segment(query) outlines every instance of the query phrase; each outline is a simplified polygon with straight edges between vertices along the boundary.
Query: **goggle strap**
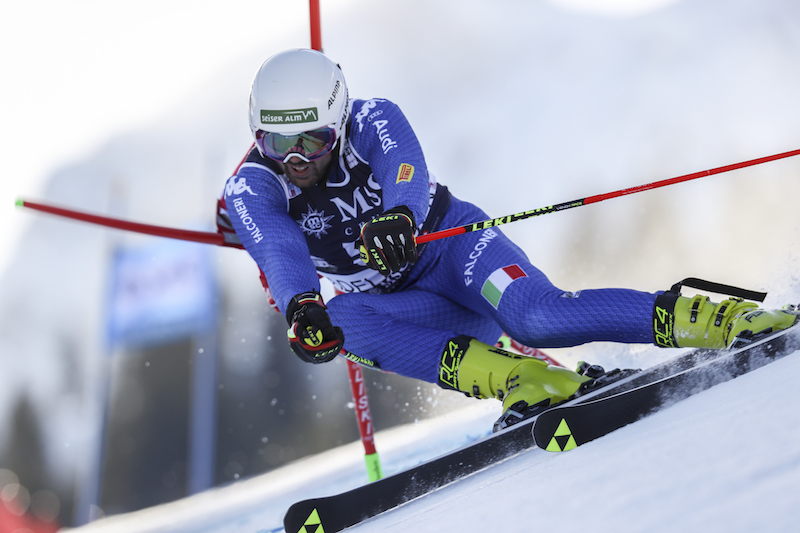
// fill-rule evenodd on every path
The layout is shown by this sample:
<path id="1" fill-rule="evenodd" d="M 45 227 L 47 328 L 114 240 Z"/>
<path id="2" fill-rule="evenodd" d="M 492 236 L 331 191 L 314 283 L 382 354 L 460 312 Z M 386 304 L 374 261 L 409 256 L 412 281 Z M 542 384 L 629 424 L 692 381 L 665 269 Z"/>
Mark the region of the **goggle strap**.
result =
<path id="1" fill-rule="evenodd" d="M 298 152 L 291 152 L 286 155 L 282 162 L 284 163 L 288 163 L 291 158 L 296 157 L 309 164 L 310 160 L 300 153 Z"/>

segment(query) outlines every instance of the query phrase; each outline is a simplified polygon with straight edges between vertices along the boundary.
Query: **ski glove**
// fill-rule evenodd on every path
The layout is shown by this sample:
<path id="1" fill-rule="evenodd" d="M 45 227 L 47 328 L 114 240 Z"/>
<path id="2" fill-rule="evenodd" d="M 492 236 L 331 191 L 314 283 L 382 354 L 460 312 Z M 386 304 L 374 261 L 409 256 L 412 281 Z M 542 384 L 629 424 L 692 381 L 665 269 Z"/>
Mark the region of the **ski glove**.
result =
<path id="1" fill-rule="evenodd" d="M 362 227 L 359 245 L 360 256 L 366 265 L 384 275 L 399 271 L 409 264 L 415 263 L 417 259 L 417 251 L 415 237 L 416 226 L 413 213 L 408 207 L 401 205 L 380 214 Z"/>
<path id="2" fill-rule="evenodd" d="M 290 327 L 287 333 L 290 345 L 294 353 L 303 361 L 315 364 L 329 362 L 337 356 L 343 347 L 344 337 L 341 327 L 333 327 L 321 295 L 315 291 L 309 291 L 294 296 L 287 306 L 286 314 Z"/>

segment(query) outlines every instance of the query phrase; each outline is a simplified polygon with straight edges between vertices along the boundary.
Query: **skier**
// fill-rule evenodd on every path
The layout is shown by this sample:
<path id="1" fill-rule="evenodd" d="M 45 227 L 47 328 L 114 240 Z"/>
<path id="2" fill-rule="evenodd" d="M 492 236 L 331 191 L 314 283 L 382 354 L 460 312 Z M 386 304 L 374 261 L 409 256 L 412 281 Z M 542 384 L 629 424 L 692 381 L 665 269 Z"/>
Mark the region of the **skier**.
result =
<path id="1" fill-rule="evenodd" d="M 294 48 L 268 58 L 259 69 L 251 86 L 249 120 L 256 144 L 225 186 L 223 208 L 236 235 L 260 268 L 265 286 L 289 322 L 288 339 L 293 352 L 305 362 L 322 363 L 332 360 L 344 349 L 372 366 L 481 398 L 501 399 L 504 411 L 495 428 L 503 428 L 573 395 L 603 374 L 599 367 L 584 365 L 573 371 L 499 349 L 494 346 L 503 331 L 524 345 L 540 348 L 567 347 L 595 341 L 650 343 L 666 347 L 726 348 L 737 336 L 754 336 L 793 325 L 799 314 L 792 309 L 767 311 L 737 297 L 717 304 L 702 296 L 682 297 L 679 286 L 659 294 L 614 288 L 568 292 L 555 287 L 500 230 L 493 228 L 417 245 L 414 236 L 490 218 L 476 206 L 454 197 L 428 170 L 421 146 L 399 107 L 387 99 L 351 99 L 340 67 L 318 51 Z M 319 276 L 325 276 L 340 294 L 326 303 L 320 295 Z"/>

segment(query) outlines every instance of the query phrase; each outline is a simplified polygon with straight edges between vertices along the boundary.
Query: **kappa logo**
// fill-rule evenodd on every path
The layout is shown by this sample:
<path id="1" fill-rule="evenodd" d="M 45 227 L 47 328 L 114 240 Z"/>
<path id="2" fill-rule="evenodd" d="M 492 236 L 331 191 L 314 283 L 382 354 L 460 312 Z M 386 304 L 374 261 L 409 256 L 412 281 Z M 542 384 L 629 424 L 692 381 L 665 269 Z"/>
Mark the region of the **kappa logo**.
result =
<path id="1" fill-rule="evenodd" d="M 232 176 L 226 184 L 225 191 L 226 195 L 239 195 L 247 191 L 250 195 L 257 195 L 246 183 L 246 178 L 242 177 L 237 179 L 237 176 Z"/>
<path id="2" fill-rule="evenodd" d="M 359 111 L 355 116 L 355 119 L 358 124 L 360 133 L 363 129 L 364 125 L 364 119 L 368 117 L 372 118 L 372 115 L 370 115 L 370 111 L 376 107 L 378 103 L 386 101 L 382 99 L 370 99 L 364 103 Z"/>

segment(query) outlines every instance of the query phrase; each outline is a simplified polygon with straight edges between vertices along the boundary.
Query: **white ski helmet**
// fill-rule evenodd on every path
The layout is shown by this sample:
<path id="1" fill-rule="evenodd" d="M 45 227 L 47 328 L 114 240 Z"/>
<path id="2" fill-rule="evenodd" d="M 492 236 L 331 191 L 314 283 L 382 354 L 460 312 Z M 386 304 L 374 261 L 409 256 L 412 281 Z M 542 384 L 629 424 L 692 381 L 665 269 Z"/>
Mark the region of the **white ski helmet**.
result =
<path id="1" fill-rule="evenodd" d="M 293 49 L 276 54 L 265 61 L 256 74 L 251 87 L 249 111 L 250 126 L 260 152 L 267 157 L 284 162 L 296 154 L 306 161 L 325 155 L 337 145 L 342 146 L 349 109 L 349 96 L 344 77 L 340 67 L 318 51 L 307 49 Z"/>

